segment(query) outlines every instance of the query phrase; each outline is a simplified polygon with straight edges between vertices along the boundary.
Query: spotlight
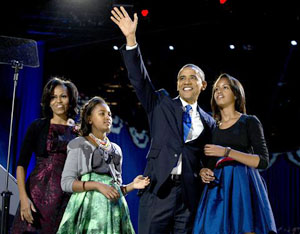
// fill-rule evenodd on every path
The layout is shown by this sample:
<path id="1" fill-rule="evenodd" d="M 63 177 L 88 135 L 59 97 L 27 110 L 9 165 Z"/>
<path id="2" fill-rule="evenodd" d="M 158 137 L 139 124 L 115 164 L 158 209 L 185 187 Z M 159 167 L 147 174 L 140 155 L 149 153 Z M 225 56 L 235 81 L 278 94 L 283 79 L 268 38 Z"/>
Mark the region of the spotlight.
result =
<path id="1" fill-rule="evenodd" d="M 174 50 L 174 46 L 170 45 L 169 48 L 169 50 Z"/>
<path id="2" fill-rule="evenodd" d="M 114 45 L 113 48 L 114 50 L 118 50 L 118 46 Z"/>
<path id="3" fill-rule="evenodd" d="M 226 0 L 221 0 L 219 1 L 221 5 L 226 3 L 228 1 Z"/>
<path id="4" fill-rule="evenodd" d="M 291 45 L 296 46 L 297 45 L 297 41 L 296 40 L 292 40 L 291 43 Z"/>
<path id="5" fill-rule="evenodd" d="M 147 9 L 143 9 L 142 11 L 141 9 L 141 14 L 143 17 L 147 17 L 149 13 L 149 10 Z"/>

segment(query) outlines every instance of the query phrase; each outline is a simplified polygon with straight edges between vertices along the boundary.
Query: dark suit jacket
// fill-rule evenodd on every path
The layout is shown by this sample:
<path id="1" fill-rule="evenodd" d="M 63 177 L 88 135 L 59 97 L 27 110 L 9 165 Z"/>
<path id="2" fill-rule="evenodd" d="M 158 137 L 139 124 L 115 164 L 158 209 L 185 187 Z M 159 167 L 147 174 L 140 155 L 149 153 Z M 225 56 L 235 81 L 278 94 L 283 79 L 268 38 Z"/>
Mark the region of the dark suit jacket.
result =
<path id="1" fill-rule="evenodd" d="M 199 177 L 199 170 L 203 167 L 202 160 L 204 156 L 203 151 L 204 145 L 211 142 L 211 132 L 215 125 L 213 118 L 205 112 L 198 106 L 198 111 L 200 114 L 202 122 L 204 126 L 204 130 L 197 139 L 187 143 L 183 142 L 183 132 L 182 115 L 184 110 L 181 102 L 179 98 L 172 99 L 165 90 L 155 91 L 147 72 L 143 62 L 139 47 L 132 50 L 121 49 L 124 61 L 127 68 L 130 81 L 134 88 L 139 99 L 147 113 L 149 123 L 151 139 L 151 146 L 147 158 L 147 164 L 145 170 L 144 175 L 150 177 L 151 183 L 146 192 L 151 192 L 159 196 L 160 189 L 164 184 L 168 178 L 174 166 L 177 164 L 180 154 L 182 154 L 182 180 L 184 201 L 192 212 L 196 209 L 202 192 L 201 181 Z"/>

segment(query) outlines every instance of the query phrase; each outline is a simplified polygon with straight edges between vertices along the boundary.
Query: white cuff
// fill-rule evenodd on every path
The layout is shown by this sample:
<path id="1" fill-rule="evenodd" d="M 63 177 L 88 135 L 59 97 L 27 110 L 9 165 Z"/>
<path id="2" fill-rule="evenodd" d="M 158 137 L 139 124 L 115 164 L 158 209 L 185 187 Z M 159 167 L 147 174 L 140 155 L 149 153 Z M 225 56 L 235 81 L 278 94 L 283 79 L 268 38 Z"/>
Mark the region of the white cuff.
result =
<path id="1" fill-rule="evenodd" d="M 132 50 L 136 48 L 137 48 L 137 44 L 133 45 L 135 46 L 127 46 L 126 44 L 126 50 Z"/>

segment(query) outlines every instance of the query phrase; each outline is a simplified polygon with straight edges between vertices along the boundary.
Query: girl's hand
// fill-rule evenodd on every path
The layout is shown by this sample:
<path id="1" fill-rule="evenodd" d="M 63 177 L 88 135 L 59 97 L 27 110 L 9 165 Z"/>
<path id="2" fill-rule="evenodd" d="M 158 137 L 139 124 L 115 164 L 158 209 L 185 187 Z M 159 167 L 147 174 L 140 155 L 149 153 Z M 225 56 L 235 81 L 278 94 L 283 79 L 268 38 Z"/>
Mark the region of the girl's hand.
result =
<path id="1" fill-rule="evenodd" d="M 210 156 L 223 157 L 225 153 L 225 147 L 217 145 L 210 144 L 206 144 L 204 147 L 204 153 L 206 156 Z"/>
<path id="2" fill-rule="evenodd" d="M 200 175 L 203 182 L 206 183 L 210 183 L 210 182 L 215 180 L 214 173 L 213 171 L 208 168 L 202 168 L 200 171 L 199 175 Z"/>
<path id="3" fill-rule="evenodd" d="M 138 175 L 133 181 L 133 188 L 136 189 L 143 189 L 150 184 L 150 179 L 147 177 L 143 177 L 142 175 Z"/>
<path id="4" fill-rule="evenodd" d="M 97 190 L 101 193 L 108 199 L 112 201 L 114 201 L 120 198 L 120 195 L 118 191 L 112 186 L 105 184 L 99 182 L 97 188 Z"/>
<path id="5" fill-rule="evenodd" d="M 28 197 L 23 197 L 25 198 L 21 198 L 20 203 L 20 211 L 21 219 L 22 221 L 26 220 L 28 223 L 33 224 L 34 218 L 33 220 L 32 212 L 30 211 L 36 212 L 36 210 L 32 202 Z"/>

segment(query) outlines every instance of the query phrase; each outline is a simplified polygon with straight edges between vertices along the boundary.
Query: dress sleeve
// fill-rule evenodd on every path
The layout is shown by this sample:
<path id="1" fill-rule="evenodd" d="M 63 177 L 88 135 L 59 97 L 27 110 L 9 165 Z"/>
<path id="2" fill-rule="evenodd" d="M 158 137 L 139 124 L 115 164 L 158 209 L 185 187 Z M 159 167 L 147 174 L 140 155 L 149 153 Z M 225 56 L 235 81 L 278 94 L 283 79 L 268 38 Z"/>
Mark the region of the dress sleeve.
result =
<path id="1" fill-rule="evenodd" d="M 72 193 L 73 191 L 72 186 L 74 181 L 78 179 L 79 172 L 78 161 L 82 157 L 83 153 L 81 147 L 71 147 L 70 144 L 72 141 L 68 144 L 67 153 L 67 157 L 62 174 L 61 183 L 61 187 L 63 191 Z"/>
<path id="2" fill-rule="evenodd" d="M 120 160 L 118 164 L 115 164 L 116 170 L 117 171 L 116 174 L 118 182 L 121 186 L 122 182 L 122 167 L 123 157 L 121 147 L 114 143 L 115 148 L 116 152 L 114 152 L 120 156 Z"/>
<path id="3" fill-rule="evenodd" d="M 253 153 L 258 155 L 260 159 L 257 169 L 264 169 L 268 167 L 269 163 L 269 154 L 266 142 L 264 135 L 263 127 L 261 123 L 257 117 L 255 116 L 249 116 L 248 121 L 248 135 L 251 147 L 252 147 Z"/>
<path id="4" fill-rule="evenodd" d="M 36 134 L 37 128 L 36 121 L 32 123 L 31 123 L 27 130 L 25 137 L 22 143 L 21 149 L 18 161 L 18 166 L 23 166 L 26 170 L 28 166 L 33 152 L 34 152 L 36 139 Z"/>

